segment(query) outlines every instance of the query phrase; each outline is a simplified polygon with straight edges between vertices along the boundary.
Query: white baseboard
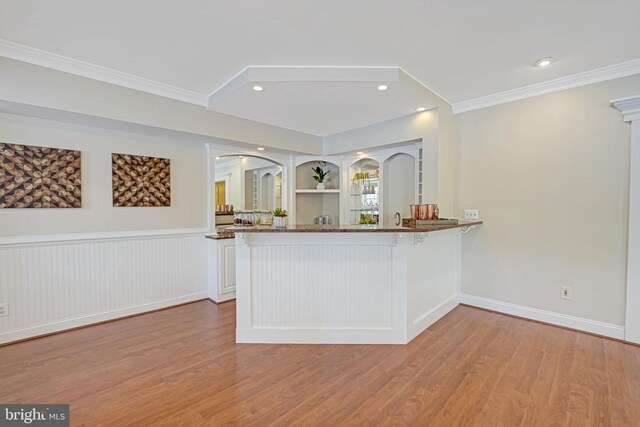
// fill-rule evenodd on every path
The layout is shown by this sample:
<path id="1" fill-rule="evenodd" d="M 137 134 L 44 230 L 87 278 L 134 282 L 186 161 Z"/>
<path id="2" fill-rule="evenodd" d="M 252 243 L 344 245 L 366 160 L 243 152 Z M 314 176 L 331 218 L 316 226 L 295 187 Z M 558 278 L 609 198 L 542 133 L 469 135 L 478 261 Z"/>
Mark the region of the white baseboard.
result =
<path id="1" fill-rule="evenodd" d="M 172 306 L 208 298 L 208 291 L 183 296 L 154 302 L 111 311 L 93 314 L 26 328 L 22 329 L 5 332 L 0 334 L 0 344 L 8 343 L 25 339 L 63 331 L 79 327 L 147 312 Z"/>
<path id="2" fill-rule="evenodd" d="M 486 298 L 464 294 L 460 294 L 460 303 L 511 315 L 525 318 L 600 335 L 622 340 L 625 338 L 625 330 L 624 326 L 606 323 L 573 316 L 519 305 Z"/>
<path id="3" fill-rule="evenodd" d="M 218 295 L 216 298 L 210 297 L 211 301 L 212 301 L 217 304 L 222 303 L 236 299 L 236 293 L 234 292 L 230 292 L 232 293 Z"/>
<path id="4" fill-rule="evenodd" d="M 454 295 L 442 303 L 415 319 L 408 325 L 407 334 L 408 334 L 407 341 L 408 342 L 412 340 L 459 305 L 458 296 Z"/>

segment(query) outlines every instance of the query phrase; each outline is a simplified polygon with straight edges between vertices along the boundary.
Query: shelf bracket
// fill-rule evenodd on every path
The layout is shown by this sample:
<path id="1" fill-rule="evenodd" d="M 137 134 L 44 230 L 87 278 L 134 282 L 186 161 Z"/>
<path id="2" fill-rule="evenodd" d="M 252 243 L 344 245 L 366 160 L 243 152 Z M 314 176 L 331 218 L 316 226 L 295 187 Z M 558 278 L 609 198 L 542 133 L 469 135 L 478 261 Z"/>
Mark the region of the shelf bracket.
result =
<path id="1" fill-rule="evenodd" d="M 414 240 L 413 244 L 416 245 L 420 244 L 424 242 L 426 238 L 430 236 L 430 233 L 414 233 L 413 238 L 414 236 Z"/>

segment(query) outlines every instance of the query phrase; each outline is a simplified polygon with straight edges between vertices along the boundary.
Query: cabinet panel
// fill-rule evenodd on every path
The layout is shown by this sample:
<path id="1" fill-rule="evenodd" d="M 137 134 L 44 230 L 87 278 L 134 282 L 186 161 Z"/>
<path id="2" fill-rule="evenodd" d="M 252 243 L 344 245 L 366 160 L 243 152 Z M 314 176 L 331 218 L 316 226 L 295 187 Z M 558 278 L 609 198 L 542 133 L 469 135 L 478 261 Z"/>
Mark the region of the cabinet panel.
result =
<path id="1" fill-rule="evenodd" d="M 236 287 L 235 251 L 234 241 L 230 240 L 231 243 L 226 242 L 220 245 L 219 256 L 220 257 L 218 265 L 220 266 L 219 283 L 219 293 L 224 294 L 234 292 Z"/>

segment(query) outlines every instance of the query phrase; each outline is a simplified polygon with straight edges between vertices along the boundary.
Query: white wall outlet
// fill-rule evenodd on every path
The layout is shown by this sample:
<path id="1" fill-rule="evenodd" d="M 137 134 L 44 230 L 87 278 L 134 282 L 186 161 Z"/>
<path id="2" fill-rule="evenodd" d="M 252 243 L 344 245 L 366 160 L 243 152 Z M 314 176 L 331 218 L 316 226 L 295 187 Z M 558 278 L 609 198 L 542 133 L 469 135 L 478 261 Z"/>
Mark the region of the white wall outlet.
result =
<path id="1" fill-rule="evenodd" d="M 561 288 L 561 298 L 571 300 L 572 294 L 572 289 L 571 287 L 563 286 Z"/>
<path id="2" fill-rule="evenodd" d="M 9 315 L 9 303 L 0 303 L 0 317 L 4 317 Z"/>
<path id="3" fill-rule="evenodd" d="M 479 211 L 476 209 L 468 209 L 464 210 L 464 219 L 467 220 L 478 220 L 479 218 Z"/>

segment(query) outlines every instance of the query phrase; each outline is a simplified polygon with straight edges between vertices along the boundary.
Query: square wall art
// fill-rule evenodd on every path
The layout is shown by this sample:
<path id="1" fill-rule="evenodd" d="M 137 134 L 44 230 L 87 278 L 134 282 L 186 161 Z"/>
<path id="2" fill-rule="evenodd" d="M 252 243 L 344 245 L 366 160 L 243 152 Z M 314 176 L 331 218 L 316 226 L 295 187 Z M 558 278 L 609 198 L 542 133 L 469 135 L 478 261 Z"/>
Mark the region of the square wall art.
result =
<path id="1" fill-rule="evenodd" d="M 170 159 L 124 154 L 112 153 L 112 175 L 113 207 L 155 207 L 170 206 L 171 202 L 170 179 Z"/>
<path id="2" fill-rule="evenodd" d="M 0 143 L 0 208 L 81 208 L 81 155 L 80 151 L 14 144 Z"/>

